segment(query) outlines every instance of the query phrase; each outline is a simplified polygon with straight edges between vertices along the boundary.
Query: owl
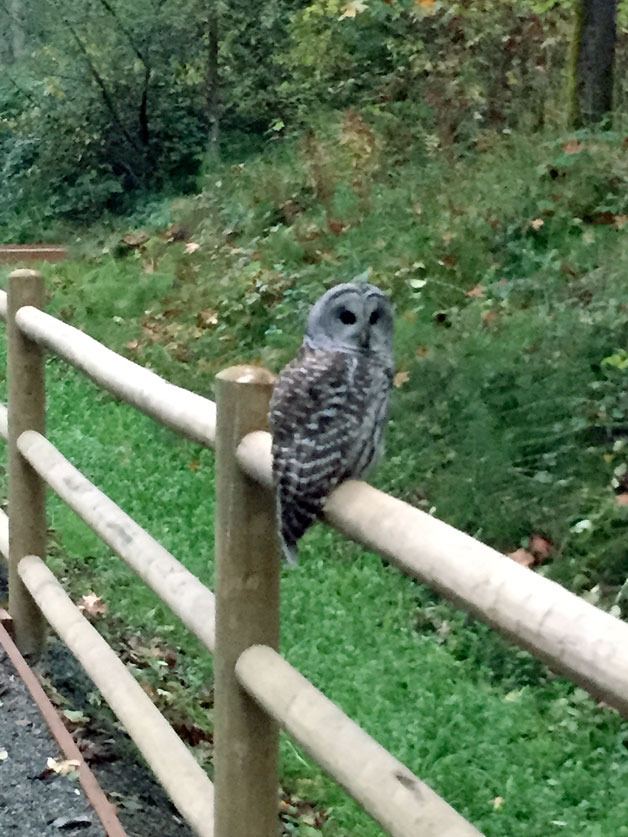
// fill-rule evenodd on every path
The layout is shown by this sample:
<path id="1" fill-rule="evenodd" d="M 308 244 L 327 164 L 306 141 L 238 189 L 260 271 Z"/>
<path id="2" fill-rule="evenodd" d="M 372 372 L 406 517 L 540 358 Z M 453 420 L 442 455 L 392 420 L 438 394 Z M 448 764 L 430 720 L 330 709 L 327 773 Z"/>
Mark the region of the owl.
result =
<path id="1" fill-rule="evenodd" d="M 326 292 L 311 308 L 304 339 L 297 357 L 283 369 L 278 378 L 270 404 L 269 422 L 272 434 L 272 455 L 278 526 L 283 554 L 289 563 L 296 564 L 298 540 L 321 515 L 326 498 L 344 479 L 363 477 L 381 450 L 393 373 L 393 313 L 390 301 L 380 289 L 363 281 L 336 285 Z"/>

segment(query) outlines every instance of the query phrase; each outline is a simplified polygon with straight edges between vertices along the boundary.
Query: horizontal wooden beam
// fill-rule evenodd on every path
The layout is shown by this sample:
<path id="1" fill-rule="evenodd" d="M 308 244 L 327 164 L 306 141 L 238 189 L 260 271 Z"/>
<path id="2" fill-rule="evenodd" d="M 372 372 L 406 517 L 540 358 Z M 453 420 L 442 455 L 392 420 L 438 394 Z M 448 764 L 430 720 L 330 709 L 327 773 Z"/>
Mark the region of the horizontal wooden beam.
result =
<path id="1" fill-rule="evenodd" d="M 348 537 L 385 558 L 405 573 L 425 583 L 491 625 L 602 700 L 628 716 L 628 625 L 566 590 L 560 585 L 520 565 L 479 541 L 439 520 L 363 482 L 346 481 L 330 497 L 324 510 L 327 522 Z M 260 431 L 244 437 L 238 448 L 238 461 L 246 473 L 266 486 L 272 485 L 270 435 Z"/>
<path id="2" fill-rule="evenodd" d="M 4 511 L 0 509 L 0 556 L 8 562 L 9 550 L 9 535 L 8 531 L 9 527 L 9 522 L 8 517 Z"/>
<path id="3" fill-rule="evenodd" d="M 35 342 L 56 354 L 84 373 L 96 383 L 117 397 L 186 437 L 210 447 L 214 446 L 216 415 L 215 402 L 172 384 L 146 368 L 127 359 L 107 348 L 75 327 L 66 324 L 34 307 L 27 306 L 20 309 L 16 316 L 16 322 L 22 333 Z"/>
<path id="4" fill-rule="evenodd" d="M 178 810 L 198 836 L 213 837 L 213 786 L 193 756 L 111 648 L 68 597 L 55 577 L 40 558 L 26 555 L 17 566 L 20 576 L 47 620 L 68 647 L 97 687 L 115 714 L 122 723 Z"/>
<path id="5" fill-rule="evenodd" d="M 208 649 L 213 652 L 215 641 L 215 601 L 213 593 L 207 588 L 157 541 L 84 476 L 44 437 L 33 431 L 26 431 L 18 438 L 18 449 L 38 474 L 73 511 L 157 594 Z"/>
<path id="6" fill-rule="evenodd" d="M 367 734 L 275 651 L 269 647 L 256 645 L 243 652 L 236 663 L 236 675 L 242 687 L 331 776 L 393 837 L 477 837 L 480 833 L 425 784 Z"/>
<path id="7" fill-rule="evenodd" d="M 27 263 L 31 264 L 34 262 L 58 262 L 67 258 L 67 248 L 59 245 L 31 244 L 33 245 L 0 245 L 0 263 Z"/>

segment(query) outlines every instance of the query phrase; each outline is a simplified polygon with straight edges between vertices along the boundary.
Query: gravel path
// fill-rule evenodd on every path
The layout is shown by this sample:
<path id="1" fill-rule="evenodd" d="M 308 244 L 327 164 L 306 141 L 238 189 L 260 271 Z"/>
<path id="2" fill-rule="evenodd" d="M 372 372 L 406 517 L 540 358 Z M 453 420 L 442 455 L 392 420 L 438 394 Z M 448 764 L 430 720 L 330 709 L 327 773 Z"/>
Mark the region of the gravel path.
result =
<path id="1" fill-rule="evenodd" d="M 98 818 L 87 800 L 77 779 L 52 773 L 46 770 L 48 758 L 64 759 L 29 693 L 0 645 L 0 837 L 79 837 L 106 837 Z M 78 730 L 73 736 L 106 795 L 117 808 L 120 821 L 129 837 L 192 837 L 192 832 L 183 821 L 135 747 L 106 705 L 96 710 L 90 703 L 89 696 L 94 693 L 94 686 L 67 648 L 51 633 L 44 656 L 38 667 L 47 692 L 54 702 L 62 701 L 63 708 L 83 711 L 93 719 L 82 738 Z M 6 566 L 0 558 L 0 604 L 6 603 L 7 589 Z"/>
<path id="2" fill-rule="evenodd" d="M 69 775 L 60 775 L 47 768 L 47 759 L 52 758 L 60 762 L 64 759 L 23 682 L 14 669 L 4 650 L 0 646 L 0 821 L 2 834 L 24 837 L 59 837 L 64 834 L 80 834 L 84 837 L 104 837 L 105 833 L 97 817 L 85 797 L 77 779 Z"/>

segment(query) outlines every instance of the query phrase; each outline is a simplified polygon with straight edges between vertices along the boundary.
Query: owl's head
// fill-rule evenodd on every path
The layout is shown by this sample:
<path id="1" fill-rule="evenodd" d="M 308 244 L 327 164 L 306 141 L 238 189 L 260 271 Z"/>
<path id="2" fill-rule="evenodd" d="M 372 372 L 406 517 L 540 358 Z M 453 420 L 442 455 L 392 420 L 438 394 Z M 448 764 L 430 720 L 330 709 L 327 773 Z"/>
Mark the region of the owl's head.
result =
<path id="1" fill-rule="evenodd" d="M 379 288 L 365 282 L 356 282 L 337 285 L 326 292 L 313 306 L 310 312 L 304 342 L 310 348 L 363 353 L 380 356 L 388 359 L 392 356 L 393 316 L 392 306 L 389 299 Z"/>

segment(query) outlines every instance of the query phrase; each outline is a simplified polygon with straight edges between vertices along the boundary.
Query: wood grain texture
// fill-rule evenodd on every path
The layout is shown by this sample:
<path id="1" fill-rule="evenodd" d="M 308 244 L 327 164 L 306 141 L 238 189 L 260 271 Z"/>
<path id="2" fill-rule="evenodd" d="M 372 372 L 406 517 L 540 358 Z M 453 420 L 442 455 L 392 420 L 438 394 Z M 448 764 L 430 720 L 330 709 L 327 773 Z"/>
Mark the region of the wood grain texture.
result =
<path id="1" fill-rule="evenodd" d="M 216 381 L 218 419 L 216 453 L 217 490 L 216 507 L 216 609 L 215 694 L 215 785 L 216 789 L 215 828 L 216 837 L 278 837 L 278 730 L 276 725 L 242 689 L 235 676 L 235 665 L 242 651 L 257 642 L 277 648 L 279 640 L 279 559 L 272 496 L 242 472 L 237 463 L 235 453 L 241 438 L 252 430 L 266 427 L 273 377 L 264 370 L 251 367 L 235 367 L 218 374 Z"/>
<path id="2" fill-rule="evenodd" d="M 41 653 L 45 638 L 45 622 L 17 572 L 19 561 L 28 553 L 46 557 L 46 538 L 45 485 L 18 450 L 17 439 L 24 430 L 30 429 L 45 433 L 45 382 L 44 357 L 41 348 L 21 332 L 16 321 L 17 312 L 24 306 L 33 306 L 34 312 L 44 304 L 44 285 L 42 275 L 33 270 L 15 270 L 9 277 L 8 312 L 8 440 L 9 444 L 8 499 L 9 516 L 12 522 L 9 533 L 9 611 L 13 620 L 15 640 L 20 652 L 32 663 Z"/>

